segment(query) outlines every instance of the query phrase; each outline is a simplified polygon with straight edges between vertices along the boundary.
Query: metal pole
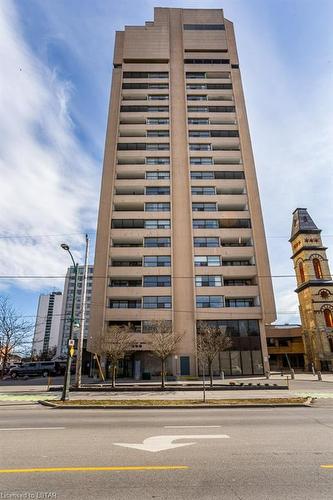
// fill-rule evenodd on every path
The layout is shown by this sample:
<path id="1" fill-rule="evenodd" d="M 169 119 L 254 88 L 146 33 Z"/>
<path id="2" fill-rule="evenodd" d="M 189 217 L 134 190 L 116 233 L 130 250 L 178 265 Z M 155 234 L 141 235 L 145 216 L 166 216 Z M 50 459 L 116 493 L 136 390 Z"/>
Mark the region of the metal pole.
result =
<path id="1" fill-rule="evenodd" d="M 67 357 L 66 370 L 65 374 L 62 394 L 61 399 L 63 401 L 69 400 L 69 394 L 71 363 L 72 359 L 70 353 L 70 348 L 68 343 L 67 348 Z M 77 282 L 78 268 L 78 264 L 75 264 L 73 257 L 70 251 L 68 250 L 70 254 L 74 264 L 74 284 L 73 297 L 70 324 L 69 340 L 72 340 L 73 336 L 73 327 L 75 319 L 75 310 L 76 294 Z"/>
<path id="2" fill-rule="evenodd" d="M 86 300 L 87 290 L 88 268 L 89 240 L 88 236 L 86 233 L 85 238 L 86 245 L 85 249 L 84 272 L 83 279 L 82 302 L 82 306 L 80 326 L 80 330 L 77 348 L 77 353 L 76 376 L 75 384 L 77 387 L 81 387 L 82 365 L 83 346 L 84 334 L 85 323 L 86 313 Z"/>
<path id="3" fill-rule="evenodd" d="M 206 402 L 206 395 L 205 378 L 205 364 L 203 360 L 202 362 L 203 378 L 203 402 Z"/>

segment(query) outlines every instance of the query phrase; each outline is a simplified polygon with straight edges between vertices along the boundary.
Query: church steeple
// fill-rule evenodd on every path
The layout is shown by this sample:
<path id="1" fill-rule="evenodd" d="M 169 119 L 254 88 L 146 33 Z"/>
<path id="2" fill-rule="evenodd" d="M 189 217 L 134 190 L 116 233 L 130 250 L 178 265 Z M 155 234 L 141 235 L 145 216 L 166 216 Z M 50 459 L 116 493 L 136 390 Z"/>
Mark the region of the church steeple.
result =
<path id="1" fill-rule="evenodd" d="M 321 232 L 310 216 L 306 208 L 297 208 L 293 213 L 293 218 L 290 242 L 292 246 L 294 267 L 297 281 L 296 293 L 298 293 L 299 305 L 308 363 L 315 365 L 316 369 L 327 369 L 333 366 L 333 341 L 329 336 L 333 331 L 333 284 L 330 272 L 326 251 L 321 239 Z"/>
<path id="2" fill-rule="evenodd" d="M 306 234 L 308 233 L 319 234 L 322 232 L 316 225 L 308 213 L 307 208 L 297 208 L 293 213 L 293 217 L 291 234 L 290 243 L 301 233 Z"/>

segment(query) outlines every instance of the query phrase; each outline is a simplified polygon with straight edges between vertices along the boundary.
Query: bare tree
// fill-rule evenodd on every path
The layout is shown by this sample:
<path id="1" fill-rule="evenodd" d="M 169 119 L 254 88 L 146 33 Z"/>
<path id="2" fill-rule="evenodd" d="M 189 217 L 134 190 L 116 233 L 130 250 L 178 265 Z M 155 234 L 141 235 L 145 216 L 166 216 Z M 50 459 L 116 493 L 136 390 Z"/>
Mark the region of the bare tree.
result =
<path id="1" fill-rule="evenodd" d="M 164 389 L 165 387 L 165 363 L 167 359 L 175 350 L 178 344 L 181 340 L 183 336 L 181 334 L 177 334 L 172 331 L 172 326 L 171 322 L 163 320 L 158 321 L 154 322 L 151 328 L 151 349 L 153 353 L 156 357 L 160 359 L 161 363 L 161 388 Z"/>
<path id="2" fill-rule="evenodd" d="M 4 376 L 7 364 L 11 355 L 14 354 L 20 354 L 31 342 L 32 324 L 24 319 L 15 309 L 9 301 L 7 297 L 0 296 L 0 355 L 1 377 Z"/>
<path id="3" fill-rule="evenodd" d="M 207 363 L 208 367 L 210 380 L 210 386 L 213 387 L 213 372 L 212 367 L 214 359 L 219 353 L 229 349 L 232 345 L 232 340 L 226 333 L 226 328 L 213 326 L 206 322 L 200 321 L 198 325 L 197 336 L 197 351 L 198 357 L 203 366 L 203 372 Z"/>
<path id="4" fill-rule="evenodd" d="M 42 351 L 37 354 L 38 353 L 33 353 L 31 357 L 32 360 L 35 361 L 48 361 L 52 360 L 55 356 L 57 351 L 57 347 L 55 346 L 51 347 L 49 347 L 46 351 Z"/>
<path id="5" fill-rule="evenodd" d="M 119 360 L 123 359 L 126 353 L 132 349 L 133 343 L 133 338 L 131 332 L 130 327 L 126 325 L 113 325 L 108 327 L 102 338 L 102 352 L 106 354 L 112 365 L 112 387 L 115 387 L 117 365 L 118 365 Z"/>

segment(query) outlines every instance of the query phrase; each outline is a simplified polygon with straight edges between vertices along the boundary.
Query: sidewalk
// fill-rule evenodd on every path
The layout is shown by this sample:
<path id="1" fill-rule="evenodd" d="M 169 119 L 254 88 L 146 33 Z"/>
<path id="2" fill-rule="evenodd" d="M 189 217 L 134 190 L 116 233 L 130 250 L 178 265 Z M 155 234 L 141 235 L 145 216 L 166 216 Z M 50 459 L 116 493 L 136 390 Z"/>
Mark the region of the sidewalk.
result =
<path id="1" fill-rule="evenodd" d="M 202 381 L 180 381 L 170 382 L 174 387 L 170 387 L 163 391 L 156 390 L 161 381 L 131 381 L 119 379 L 117 385 L 131 386 L 132 390 L 125 393 L 119 393 L 107 390 L 98 392 L 89 389 L 90 383 L 84 392 L 70 392 L 70 399 L 83 399 L 96 400 L 109 399 L 116 400 L 133 399 L 154 400 L 158 399 L 175 400 L 202 399 Z M 309 396 L 322 399 L 333 399 L 333 374 L 323 374 L 323 381 L 319 381 L 311 374 L 296 374 L 295 380 L 289 380 L 289 390 L 267 390 L 263 389 L 251 390 L 221 390 L 209 391 L 209 384 L 206 385 L 207 399 L 224 399 L 271 398 L 305 397 Z M 37 381 L 37 385 L 33 385 L 33 379 L 26 383 L 19 386 L 19 381 L 11 382 L 0 386 L 0 405 L 7 404 L 11 402 L 35 402 L 39 400 L 51 400 L 60 398 L 60 391 L 48 392 L 47 385 L 42 385 Z M 287 384 L 287 375 L 273 374 L 269 380 L 264 377 L 250 377 L 227 379 L 215 379 L 213 384 L 229 384 L 229 382 L 243 383 L 250 382 L 254 385 L 258 383 Z M 186 391 L 185 387 L 189 384 L 198 388 L 196 390 Z M 62 384 L 63 378 L 58 378 L 56 386 L 58 387 Z M 93 380 L 84 376 L 83 384 Z M 185 390 L 179 390 L 183 385 Z M 140 391 L 134 390 L 140 386 Z M 153 386 L 154 390 L 148 389 Z"/>

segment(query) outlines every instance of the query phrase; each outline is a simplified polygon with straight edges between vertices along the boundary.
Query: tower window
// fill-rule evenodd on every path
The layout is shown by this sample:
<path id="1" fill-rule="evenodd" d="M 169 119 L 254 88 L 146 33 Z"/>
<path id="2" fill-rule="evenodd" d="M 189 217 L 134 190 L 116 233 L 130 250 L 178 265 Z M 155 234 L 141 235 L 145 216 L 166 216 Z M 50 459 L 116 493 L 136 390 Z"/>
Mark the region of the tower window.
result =
<path id="1" fill-rule="evenodd" d="M 313 265 L 316 279 L 322 279 L 323 277 L 323 275 L 320 262 L 319 259 L 315 258 L 314 260 L 313 258 Z"/>
<path id="2" fill-rule="evenodd" d="M 304 271 L 303 264 L 301 261 L 299 264 L 299 269 L 300 279 L 302 283 L 305 281 L 305 275 Z"/>
<path id="3" fill-rule="evenodd" d="M 333 328 L 333 315 L 331 310 L 329 309 L 324 309 L 324 313 L 325 323 L 327 327 L 332 328 Z"/>

